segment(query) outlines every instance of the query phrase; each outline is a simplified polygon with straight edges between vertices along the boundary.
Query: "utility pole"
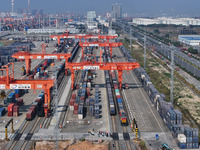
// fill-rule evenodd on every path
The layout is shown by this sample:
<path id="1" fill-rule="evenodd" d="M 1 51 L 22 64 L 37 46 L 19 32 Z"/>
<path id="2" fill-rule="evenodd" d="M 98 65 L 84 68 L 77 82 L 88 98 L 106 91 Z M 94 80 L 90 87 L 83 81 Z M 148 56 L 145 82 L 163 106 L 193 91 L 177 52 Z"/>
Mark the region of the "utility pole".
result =
<path id="1" fill-rule="evenodd" d="M 170 96 L 170 100 L 173 105 L 174 102 L 173 95 L 174 81 L 174 47 L 171 47 L 171 65 L 170 63 L 171 67 L 171 83 Z"/>
<path id="2" fill-rule="evenodd" d="M 41 19 L 39 14 L 39 30 L 41 25 Z"/>
<path id="3" fill-rule="evenodd" d="M 126 25 L 122 24 L 123 28 L 123 44 L 125 41 L 125 26 Z"/>
<path id="4" fill-rule="evenodd" d="M 146 33 L 144 33 L 144 69 L 146 69 Z"/>
<path id="5" fill-rule="evenodd" d="M 55 64 L 54 69 L 54 76 L 55 80 L 54 87 L 53 91 L 55 99 L 55 116 L 56 120 L 54 125 L 55 125 L 54 131 L 55 139 L 54 150 L 58 150 L 58 131 L 59 133 L 58 124 L 59 123 L 58 116 L 58 91 L 57 80 L 56 75 L 57 71 L 56 70 L 57 66 Z"/>
<path id="6" fill-rule="evenodd" d="M 130 27 L 130 51 L 132 51 L 132 33 L 131 24 Z"/>

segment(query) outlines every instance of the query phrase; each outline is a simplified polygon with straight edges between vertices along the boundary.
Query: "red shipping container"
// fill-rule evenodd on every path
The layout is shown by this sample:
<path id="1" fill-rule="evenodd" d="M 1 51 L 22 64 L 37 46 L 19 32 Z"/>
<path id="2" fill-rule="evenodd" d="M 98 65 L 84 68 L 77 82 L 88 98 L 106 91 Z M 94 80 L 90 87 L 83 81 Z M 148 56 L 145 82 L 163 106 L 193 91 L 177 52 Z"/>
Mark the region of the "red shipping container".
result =
<path id="1" fill-rule="evenodd" d="M 43 66 L 47 66 L 47 62 L 48 63 L 46 60 L 43 64 Z"/>
<path id="2" fill-rule="evenodd" d="M 15 112 L 19 112 L 19 106 L 17 105 L 16 104 L 13 108 L 13 114 Z"/>
<path id="3" fill-rule="evenodd" d="M 78 110 L 74 110 L 73 113 L 74 115 L 78 115 Z"/>
<path id="4" fill-rule="evenodd" d="M 114 84 L 114 89 L 118 89 L 118 85 L 116 84 Z"/>
<path id="5" fill-rule="evenodd" d="M 78 110 L 78 103 L 74 103 L 74 110 Z"/>
<path id="6" fill-rule="evenodd" d="M 70 106 L 73 106 L 75 101 L 76 100 L 72 99 L 70 101 Z"/>
<path id="7" fill-rule="evenodd" d="M 34 79 L 34 75 L 29 75 L 29 79 Z"/>
<path id="8" fill-rule="evenodd" d="M 17 101 L 17 105 L 21 106 L 22 104 L 23 106 L 23 99 L 18 99 Z"/>
<path id="9" fill-rule="evenodd" d="M 33 110 L 28 109 L 30 110 L 26 113 L 26 119 L 28 120 L 32 120 L 33 118 L 33 113 L 34 115 Z"/>
<path id="10" fill-rule="evenodd" d="M 76 85 L 76 89 L 79 89 L 79 85 Z"/>
<path id="11" fill-rule="evenodd" d="M 41 98 L 38 98 L 34 101 L 39 103 L 37 104 L 40 105 L 41 105 Z"/>
<path id="12" fill-rule="evenodd" d="M 90 96 L 90 91 L 87 91 L 87 95 Z"/>
<path id="13" fill-rule="evenodd" d="M 83 100 L 83 102 L 85 98 L 86 97 L 82 96 L 81 95 L 80 100 Z"/>
<path id="14" fill-rule="evenodd" d="M 72 93 L 72 99 L 75 99 L 76 98 L 76 94 L 74 93 Z"/>
<path id="15" fill-rule="evenodd" d="M 119 95 L 116 96 L 117 99 L 121 99 L 121 96 Z"/>
<path id="16" fill-rule="evenodd" d="M 13 117 L 18 117 L 19 116 L 19 112 L 13 112 Z"/>
<path id="17" fill-rule="evenodd" d="M 12 117 L 13 116 L 13 112 L 9 111 L 8 112 L 8 117 Z"/>
<path id="18" fill-rule="evenodd" d="M 36 107 L 37 106 L 33 105 L 29 108 L 30 111 L 34 111 L 32 112 L 35 113 Z"/>
<path id="19" fill-rule="evenodd" d="M 8 105 L 7 110 L 8 112 L 12 112 L 13 110 L 13 108 L 15 104 L 13 103 L 12 103 Z"/>
<path id="20" fill-rule="evenodd" d="M 15 93 L 15 98 L 19 98 L 19 93 Z"/>

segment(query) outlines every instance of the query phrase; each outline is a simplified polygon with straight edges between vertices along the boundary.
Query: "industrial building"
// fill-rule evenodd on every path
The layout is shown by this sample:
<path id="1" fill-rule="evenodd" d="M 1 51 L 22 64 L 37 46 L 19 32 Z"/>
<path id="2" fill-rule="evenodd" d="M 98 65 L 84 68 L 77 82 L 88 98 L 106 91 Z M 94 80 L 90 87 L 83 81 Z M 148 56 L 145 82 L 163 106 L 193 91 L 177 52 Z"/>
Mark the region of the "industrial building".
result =
<path id="1" fill-rule="evenodd" d="M 200 35 L 179 35 L 178 37 L 178 41 L 179 41 L 186 44 L 193 46 L 198 48 L 199 47 L 200 39 Z"/>
<path id="2" fill-rule="evenodd" d="M 67 30 L 71 33 L 78 33 L 79 31 L 79 29 L 73 28 L 63 28 L 59 29 L 55 28 L 48 28 L 44 29 L 28 29 L 27 33 L 29 34 L 32 33 L 38 33 L 36 34 L 41 33 L 48 33 L 46 34 L 51 33 L 49 34 L 54 33 L 61 33 L 66 31 Z"/>
<path id="3" fill-rule="evenodd" d="M 168 24 L 181 25 L 185 26 L 194 25 L 200 25 L 200 19 L 188 18 L 172 18 L 160 17 L 158 18 L 151 19 L 149 18 L 133 18 L 132 24 L 133 23 L 139 25 L 144 25 L 159 24 Z"/>
<path id="4" fill-rule="evenodd" d="M 118 3 L 112 5 L 112 18 L 116 20 L 117 19 L 121 19 L 122 17 L 122 5 L 120 4 L 116 4 Z"/>

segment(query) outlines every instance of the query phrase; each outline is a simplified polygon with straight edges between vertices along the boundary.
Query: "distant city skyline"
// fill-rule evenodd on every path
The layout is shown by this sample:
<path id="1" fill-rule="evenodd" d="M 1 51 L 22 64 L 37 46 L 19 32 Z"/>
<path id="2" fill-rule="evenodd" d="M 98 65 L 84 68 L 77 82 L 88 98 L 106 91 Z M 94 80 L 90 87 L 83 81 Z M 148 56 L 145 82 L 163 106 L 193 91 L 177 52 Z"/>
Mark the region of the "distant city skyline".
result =
<path id="1" fill-rule="evenodd" d="M 117 3 L 122 4 L 122 7 L 123 13 L 127 13 L 132 16 L 139 17 L 149 17 L 166 16 L 181 17 L 200 16 L 199 5 L 200 5 L 200 1 L 198 0 L 166 0 L 168 1 L 160 0 L 108 0 L 110 1 L 104 0 L 75 0 L 71 1 L 61 0 L 31 0 L 30 3 L 31 3 L 30 8 L 31 10 L 36 9 L 42 9 L 47 13 L 76 13 L 83 14 L 83 12 L 86 16 L 87 11 L 96 11 L 97 15 L 100 14 L 104 14 L 107 12 L 111 12 L 112 10 L 112 4 Z M 1 12 L 11 12 L 11 0 L 1 0 L 0 11 Z M 16 13 L 18 8 L 28 8 L 28 0 L 14 0 L 14 9 Z"/>

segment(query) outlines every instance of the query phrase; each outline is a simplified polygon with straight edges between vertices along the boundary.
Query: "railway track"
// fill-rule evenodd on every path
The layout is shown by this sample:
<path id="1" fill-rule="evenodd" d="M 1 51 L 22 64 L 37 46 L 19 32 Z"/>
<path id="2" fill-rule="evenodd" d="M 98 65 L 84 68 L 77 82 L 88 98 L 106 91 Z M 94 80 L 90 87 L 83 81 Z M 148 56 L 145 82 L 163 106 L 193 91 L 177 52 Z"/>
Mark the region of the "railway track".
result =
<path id="1" fill-rule="evenodd" d="M 128 126 L 121 126 L 117 128 L 116 125 L 117 124 L 118 124 L 116 120 L 117 118 L 119 122 L 120 119 L 118 111 L 119 113 L 119 111 L 117 102 L 116 97 L 114 93 L 114 92 L 113 90 L 113 95 L 115 100 L 116 108 L 116 116 L 111 116 L 112 124 L 113 128 L 113 132 L 118 133 L 123 132 L 123 134 L 125 133 L 129 133 L 128 130 Z M 115 149 L 118 150 L 124 150 L 124 149 L 128 150 L 132 150 L 131 142 L 130 140 L 120 140 L 118 141 L 114 141 L 115 145 Z M 130 116 L 129 116 L 130 114 L 128 113 L 127 106 L 129 104 L 125 104 L 125 102 L 122 92 L 120 91 L 121 98 L 123 102 L 124 108 L 125 111 L 127 116 L 127 121 L 129 125 L 130 121 Z M 118 75 L 116 71 L 115 70 L 115 74 L 117 82 L 118 82 Z M 125 145 L 124 146 L 124 141 L 125 141 Z M 111 61 L 115 62 L 114 60 Z"/>
<path id="2" fill-rule="evenodd" d="M 32 135 L 35 131 L 38 126 L 37 126 L 39 122 L 45 119 L 46 118 L 41 118 L 36 116 L 32 121 L 26 121 L 25 119 L 25 123 L 19 131 L 19 132 L 15 134 L 15 135 L 11 141 L 12 143 L 9 145 L 7 147 L 8 150 L 21 150 L 23 145 L 23 148 L 24 146 L 25 148 L 28 143 L 28 139 L 31 138 Z M 25 138 L 22 140 L 20 140 L 20 138 Z"/>
<path id="3" fill-rule="evenodd" d="M 43 125 L 44 128 L 48 128 L 50 124 L 52 117 L 52 116 L 48 118 L 40 117 L 37 116 L 31 121 L 24 120 L 24 124 L 22 125 L 21 129 L 18 129 L 18 131 L 14 136 L 8 145 L 6 149 L 11 150 L 17 150 L 30 149 L 30 147 L 32 143 L 31 138 L 34 132 L 36 132 L 36 130 L 40 128 L 40 124 L 44 124 Z M 59 96 L 58 99 L 60 99 L 62 94 L 64 91 L 66 85 L 69 79 L 69 76 L 64 76 L 62 80 L 58 89 L 59 94 L 57 95 Z M 55 100 L 53 99 L 51 102 L 52 106 L 53 105 L 55 104 Z M 43 60 L 39 62 L 34 66 L 36 66 L 43 61 Z M 21 137 L 25 139 L 20 140 Z M 78 56 L 76 56 L 75 58 L 76 60 Z M 27 136 L 26 134 L 27 132 Z"/>

